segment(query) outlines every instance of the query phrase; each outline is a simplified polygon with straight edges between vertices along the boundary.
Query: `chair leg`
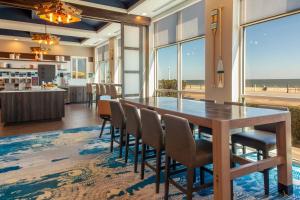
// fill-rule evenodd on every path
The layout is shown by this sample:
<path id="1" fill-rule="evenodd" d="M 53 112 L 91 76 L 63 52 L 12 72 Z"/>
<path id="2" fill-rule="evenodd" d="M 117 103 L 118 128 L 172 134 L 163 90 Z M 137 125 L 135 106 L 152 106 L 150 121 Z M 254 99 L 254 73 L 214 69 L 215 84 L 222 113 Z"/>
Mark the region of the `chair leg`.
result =
<path id="1" fill-rule="evenodd" d="M 111 140 L 110 151 L 113 152 L 113 148 L 114 134 L 114 128 L 115 127 L 111 126 Z"/>
<path id="2" fill-rule="evenodd" d="M 137 173 L 138 162 L 138 158 L 139 144 L 139 139 L 136 135 L 135 139 L 135 143 L 134 158 L 134 173 Z"/>
<path id="3" fill-rule="evenodd" d="M 101 138 L 103 134 L 104 129 L 107 121 L 108 120 L 104 119 L 102 125 L 99 138 Z"/>
<path id="4" fill-rule="evenodd" d="M 233 200 L 234 198 L 234 193 L 233 184 L 233 180 L 230 181 L 231 187 L 231 199 Z"/>
<path id="5" fill-rule="evenodd" d="M 236 154 L 236 143 L 232 143 L 232 154 Z"/>
<path id="6" fill-rule="evenodd" d="M 242 146 L 243 155 L 244 154 L 246 154 L 246 146 Z"/>
<path id="7" fill-rule="evenodd" d="M 126 141 L 125 156 L 125 163 L 129 162 L 128 161 L 128 158 L 129 144 L 130 135 L 127 133 L 126 134 Z"/>
<path id="8" fill-rule="evenodd" d="M 205 182 L 205 172 L 204 167 L 200 167 L 200 183 L 202 186 Z"/>
<path id="9" fill-rule="evenodd" d="M 264 179 L 264 183 L 265 195 L 269 195 L 269 169 L 265 169 L 263 172 Z M 269 155 L 268 151 L 265 151 L 264 149 L 263 154 L 263 159 L 267 159 L 269 156 Z"/>
<path id="10" fill-rule="evenodd" d="M 142 144 L 142 154 L 141 169 L 141 177 L 142 181 L 144 178 L 145 164 L 146 149 L 146 145 L 144 144 Z"/>
<path id="11" fill-rule="evenodd" d="M 189 167 L 187 170 L 187 195 L 186 193 L 187 197 L 186 199 L 188 200 L 192 200 L 193 192 L 193 185 L 194 181 L 193 183 L 194 175 L 194 169 Z"/>
<path id="12" fill-rule="evenodd" d="M 159 150 L 157 150 L 156 155 L 156 193 L 159 193 L 160 180 L 161 164 L 161 151 Z"/>
<path id="13" fill-rule="evenodd" d="M 119 158 L 122 158 L 123 144 L 123 134 L 124 136 L 123 132 L 124 134 L 124 129 L 122 128 L 120 128 L 120 133 L 119 144 L 120 142 L 119 147 Z"/>
<path id="14" fill-rule="evenodd" d="M 166 155 L 165 168 L 165 194 L 164 199 L 167 200 L 168 200 L 169 192 L 169 185 L 170 169 L 170 157 Z"/>
<path id="15" fill-rule="evenodd" d="M 172 166 L 173 170 L 176 170 L 176 160 L 173 159 L 172 162 Z"/>

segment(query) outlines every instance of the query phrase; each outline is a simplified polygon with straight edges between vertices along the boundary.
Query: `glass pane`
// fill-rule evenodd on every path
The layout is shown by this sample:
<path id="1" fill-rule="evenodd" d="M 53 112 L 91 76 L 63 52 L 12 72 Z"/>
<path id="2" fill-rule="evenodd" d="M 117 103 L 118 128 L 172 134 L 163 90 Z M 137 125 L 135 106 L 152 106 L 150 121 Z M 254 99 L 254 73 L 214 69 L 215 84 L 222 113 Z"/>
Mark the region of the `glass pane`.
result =
<path id="1" fill-rule="evenodd" d="M 189 7 L 182 10 L 182 28 L 181 33 L 182 31 L 182 38 L 180 39 L 187 39 L 201 35 L 204 35 L 205 31 L 205 1 L 203 0 Z"/>
<path id="2" fill-rule="evenodd" d="M 157 70 L 158 88 L 161 89 L 172 89 L 177 90 L 178 86 L 177 81 L 177 45 L 174 45 L 169 47 L 163 48 L 157 50 Z"/>
<path id="3" fill-rule="evenodd" d="M 205 90 L 205 40 L 203 39 L 200 39 L 189 42 L 183 43 L 182 46 L 182 89 L 185 90 Z"/>
<path id="4" fill-rule="evenodd" d="M 87 68 L 86 63 L 86 58 L 78 58 L 78 65 L 77 78 L 80 79 L 86 79 L 86 72 Z"/>
<path id="5" fill-rule="evenodd" d="M 105 69 L 106 68 L 105 64 L 106 66 L 105 62 L 101 62 L 100 67 L 100 81 L 101 83 L 105 83 Z"/>
<path id="6" fill-rule="evenodd" d="M 288 12 L 299 9 L 300 7 L 300 0 L 242 0 L 241 3 L 241 14 L 242 14 L 241 18 L 241 22 L 244 23 L 250 22 L 261 19 L 265 18 L 270 17 Z"/>
<path id="7" fill-rule="evenodd" d="M 176 42 L 177 28 L 178 14 L 176 13 L 174 14 L 162 19 L 159 21 L 155 23 L 155 46 L 159 46 L 168 44 Z"/>
<path id="8" fill-rule="evenodd" d="M 300 14 L 295 15 L 263 23 L 251 26 L 245 29 L 245 73 L 246 85 L 245 92 L 249 94 L 285 97 L 293 97 L 300 98 L 300 67 L 299 69 L 300 58 L 299 54 L 300 50 Z M 299 105 L 298 101 L 293 103 Z M 287 105 L 288 101 L 283 104 Z"/>
<path id="9" fill-rule="evenodd" d="M 127 71 L 139 71 L 139 58 L 140 60 L 139 55 L 139 51 L 135 50 L 125 50 L 124 53 L 124 70 Z"/>
<path id="10" fill-rule="evenodd" d="M 111 71 L 109 66 L 109 62 L 107 62 L 109 61 L 105 62 L 105 66 L 106 70 L 105 68 L 106 83 L 110 83 L 111 81 L 111 75 L 110 71 Z"/>
<path id="11" fill-rule="evenodd" d="M 125 73 L 124 76 L 125 89 L 124 94 L 126 95 L 139 94 L 140 92 L 140 79 L 139 79 L 140 77 L 138 73 Z"/>
<path id="12" fill-rule="evenodd" d="M 138 48 L 139 46 L 139 35 L 140 35 L 139 31 L 139 27 L 133 26 L 126 26 L 125 24 L 124 29 L 124 46 L 127 47 L 133 47 Z"/>
<path id="13" fill-rule="evenodd" d="M 77 69 L 76 71 L 77 64 L 77 60 L 72 58 L 72 79 L 76 79 L 76 73 Z"/>

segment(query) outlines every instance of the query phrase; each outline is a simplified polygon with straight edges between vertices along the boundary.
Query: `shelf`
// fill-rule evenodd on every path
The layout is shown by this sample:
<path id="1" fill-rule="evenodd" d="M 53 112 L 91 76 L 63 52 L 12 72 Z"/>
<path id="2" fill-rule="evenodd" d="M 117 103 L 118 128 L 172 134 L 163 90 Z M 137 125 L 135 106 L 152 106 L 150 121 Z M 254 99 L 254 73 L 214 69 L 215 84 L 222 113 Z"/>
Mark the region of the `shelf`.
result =
<path id="1" fill-rule="evenodd" d="M 37 71 L 38 69 L 24 68 L 0 68 L 0 70 L 24 70 L 33 71 Z"/>
<path id="2" fill-rule="evenodd" d="M 16 59 L 4 58 L 0 58 L 0 60 L 10 61 L 29 62 L 44 63 L 52 63 L 63 64 L 68 62 L 57 61 L 51 60 L 41 60 L 25 59 Z"/>

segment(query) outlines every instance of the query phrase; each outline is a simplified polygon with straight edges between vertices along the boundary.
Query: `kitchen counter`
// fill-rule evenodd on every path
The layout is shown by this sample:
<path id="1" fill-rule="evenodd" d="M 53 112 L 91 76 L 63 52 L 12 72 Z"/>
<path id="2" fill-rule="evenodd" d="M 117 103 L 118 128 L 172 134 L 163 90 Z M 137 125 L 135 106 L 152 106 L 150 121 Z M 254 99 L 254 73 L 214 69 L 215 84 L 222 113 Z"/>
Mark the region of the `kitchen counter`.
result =
<path id="1" fill-rule="evenodd" d="M 0 91 L 1 107 L 1 122 L 6 123 L 27 122 L 31 121 L 52 120 L 61 120 L 65 115 L 64 100 L 65 94 L 65 90 L 58 88 L 52 89 L 35 89 L 19 91 Z"/>

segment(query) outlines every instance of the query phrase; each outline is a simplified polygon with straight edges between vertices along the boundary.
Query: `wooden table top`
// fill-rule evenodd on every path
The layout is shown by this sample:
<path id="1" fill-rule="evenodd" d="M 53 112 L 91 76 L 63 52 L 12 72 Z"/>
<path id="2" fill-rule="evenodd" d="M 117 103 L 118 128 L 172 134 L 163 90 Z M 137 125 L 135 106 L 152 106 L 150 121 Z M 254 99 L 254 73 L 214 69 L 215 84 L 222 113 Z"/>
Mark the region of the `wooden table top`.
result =
<path id="1" fill-rule="evenodd" d="M 222 121 L 224 120 L 228 121 L 241 120 L 249 120 L 249 119 L 274 116 L 278 116 L 289 113 L 288 111 L 279 110 L 266 108 L 258 108 L 246 106 L 231 105 L 217 104 L 209 102 L 181 99 L 170 97 L 151 97 L 149 98 L 132 98 L 124 99 L 125 102 L 143 106 L 148 107 L 164 110 L 171 111 L 208 120 L 215 120 Z"/>

